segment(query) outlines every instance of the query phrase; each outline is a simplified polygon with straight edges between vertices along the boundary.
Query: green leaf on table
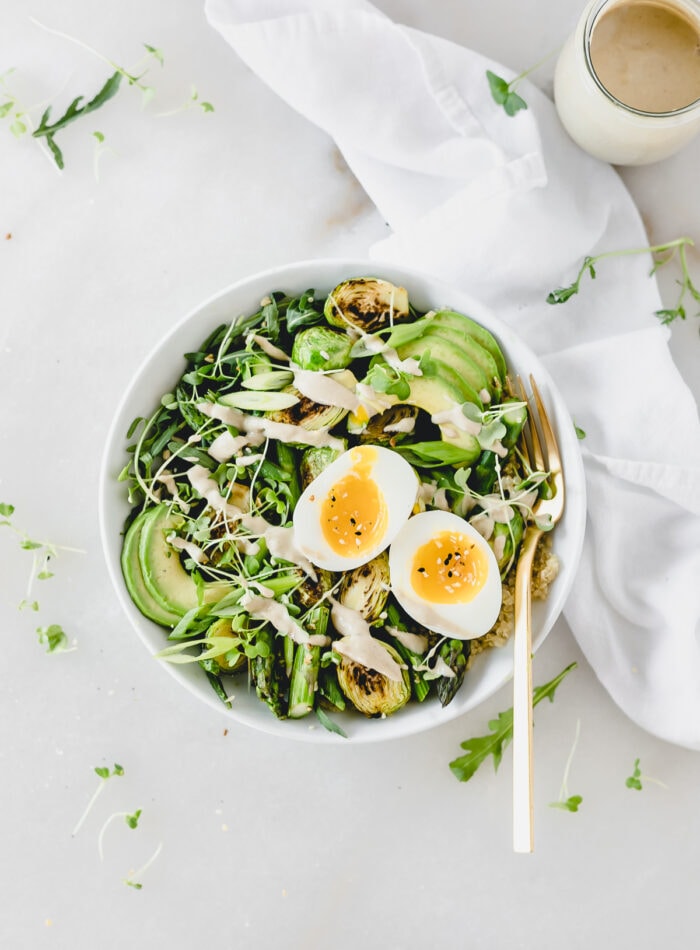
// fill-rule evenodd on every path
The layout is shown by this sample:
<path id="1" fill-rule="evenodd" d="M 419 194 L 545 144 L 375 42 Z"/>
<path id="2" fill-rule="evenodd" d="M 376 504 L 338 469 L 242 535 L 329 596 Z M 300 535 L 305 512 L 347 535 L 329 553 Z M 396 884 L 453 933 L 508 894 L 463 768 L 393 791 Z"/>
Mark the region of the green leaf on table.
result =
<path id="1" fill-rule="evenodd" d="M 513 738 L 513 711 L 512 707 L 504 712 L 499 713 L 497 718 L 488 722 L 489 731 L 487 735 L 468 739 L 461 743 L 461 747 L 467 753 L 449 763 L 450 769 L 459 781 L 468 781 L 489 756 L 493 756 L 494 770 L 498 769 L 505 749 Z M 533 707 L 546 698 L 553 701 L 556 690 L 565 677 L 578 665 L 574 661 L 549 682 L 533 690 Z"/>

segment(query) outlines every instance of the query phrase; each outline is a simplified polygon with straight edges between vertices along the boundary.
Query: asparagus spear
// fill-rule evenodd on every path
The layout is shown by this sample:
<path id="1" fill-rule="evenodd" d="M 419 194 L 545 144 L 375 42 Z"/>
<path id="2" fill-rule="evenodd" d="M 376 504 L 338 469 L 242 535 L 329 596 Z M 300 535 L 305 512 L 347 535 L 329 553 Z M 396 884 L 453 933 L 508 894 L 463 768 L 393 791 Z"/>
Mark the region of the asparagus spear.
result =
<path id="1" fill-rule="evenodd" d="M 278 718 L 285 718 L 283 703 L 284 669 L 282 651 L 276 652 L 273 632 L 266 627 L 258 631 L 256 638 L 257 645 L 263 649 L 252 661 L 252 673 L 258 697 L 264 701 Z"/>
<path id="2" fill-rule="evenodd" d="M 302 643 L 296 646 L 290 683 L 289 700 L 289 718 L 300 718 L 308 714 L 314 708 L 319 674 L 321 647 Z M 307 625 L 314 635 L 325 634 L 328 624 L 329 610 L 326 604 L 316 605 L 310 612 Z"/>
<path id="3" fill-rule="evenodd" d="M 463 682 L 471 647 L 470 640 L 463 641 L 452 639 L 444 642 L 440 647 L 439 654 L 456 675 L 452 677 L 440 677 L 437 681 L 437 694 L 443 707 L 447 705 L 454 697 Z"/>

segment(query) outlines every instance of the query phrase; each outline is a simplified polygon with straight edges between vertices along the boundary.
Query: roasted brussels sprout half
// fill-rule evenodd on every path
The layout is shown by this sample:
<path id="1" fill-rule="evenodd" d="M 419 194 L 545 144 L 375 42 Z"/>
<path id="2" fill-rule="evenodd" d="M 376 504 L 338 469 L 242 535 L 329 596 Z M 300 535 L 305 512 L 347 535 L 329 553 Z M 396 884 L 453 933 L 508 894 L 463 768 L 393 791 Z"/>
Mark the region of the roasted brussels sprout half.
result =
<path id="1" fill-rule="evenodd" d="M 231 618 L 221 618 L 217 620 L 207 629 L 207 638 L 219 638 L 232 639 L 231 648 L 229 652 L 222 653 L 216 657 L 206 661 L 206 669 L 211 673 L 227 674 L 235 672 L 243 668 L 246 664 L 245 652 L 237 650 L 234 640 L 240 637 L 247 624 L 247 619 L 244 614 Z"/>
<path id="2" fill-rule="evenodd" d="M 331 447 L 323 446 L 321 447 L 312 447 L 304 451 L 301 459 L 299 472 L 301 485 L 303 489 L 309 484 L 342 453 Z"/>
<path id="3" fill-rule="evenodd" d="M 408 318 L 409 314 L 408 294 L 404 288 L 398 287 L 387 281 L 375 278 L 365 277 L 347 280 L 336 287 L 327 298 L 324 309 L 325 318 L 333 326 L 345 327 L 349 324 L 367 333 L 373 333 Z"/>
<path id="4" fill-rule="evenodd" d="M 389 559 L 386 551 L 382 553 L 370 561 L 344 574 L 338 597 L 339 602 L 344 606 L 357 611 L 369 622 L 375 621 L 379 618 L 387 603 L 390 587 Z"/>
<path id="5" fill-rule="evenodd" d="M 340 422 L 347 414 L 348 410 L 340 407 L 322 405 L 303 395 L 296 388 L 289 386 L 284 391 L 297 395 L 298 400 L 294 405 L 286 409 L 267 412 L 266 416 L 274 421 L 299 426 L 308 430 L 327 430 L 332 428 Z"/>
<path id="6" fill-rule="evenodd" d="M 350 352 L 353 342 L 347 334 L 324 326 L 314 326 L 301 331 L 295 337 L 291 355 L 292 362 L 303 369 L 312 370 L 324 370 L 341 369 L 348 366 L 351 361 Z"/>
<path id="7" fill-rule="evenodd" d="M 395 712 L 407 703 L 411 694 L 409 675 L 398 652 L 388 644 L 382 643 L 382 647 L 401 665 L 401 680 L 395 680 L 355 662 L 343 656 L 337 670 L 338 683 L 343 693 L 356 709 L 369 717 L 387 716 Z"/>
<path id="8" fill-rule="evenodd" d="M 303 572 L 301 568 L 294 568 L 291 572 L 299 577 L 300 584 L 294 591 L 293 595 L 294 602 L 303 608 L 310 608 L 317 604 L 321 599 L 333 587 L 333 577 L 331 573 L 321 568 L 315 568 L 316 580 L 314 580 Z"/>
<path id="9" fill-rule="evenodd" d="M 395 444 L 403 435 L 413 431 L 419 411 L 417 407 L 404 404 L 400 404 L 392 407 L 370 418 L 359 434 L 360 441 L 386 446 Z"/>

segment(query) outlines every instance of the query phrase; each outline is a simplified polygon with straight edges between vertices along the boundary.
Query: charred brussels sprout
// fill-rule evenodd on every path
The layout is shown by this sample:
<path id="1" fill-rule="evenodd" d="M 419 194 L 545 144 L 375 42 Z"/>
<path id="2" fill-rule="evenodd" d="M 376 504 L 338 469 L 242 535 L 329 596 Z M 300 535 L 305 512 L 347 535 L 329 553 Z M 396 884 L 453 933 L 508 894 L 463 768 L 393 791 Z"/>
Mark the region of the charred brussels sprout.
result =
<path id="1" fill-rule="evenodd" d="M 361 431 L 359 437 L 361 442 L 367 442 L 380 445 L 393 445 L 402 435 L 413 431 L 419 411 L 415 406 L 401 404 L 392 407 L 370 418 Z"/>
<path id="2" fill-rule="evenodd" d="M 293 346 L 291 357 L 292 362 L 303 369 L 312 370 L 324 370 L 341 369 L 349 365 L 351 361 L 350 352 L 353 342 L 347 334 L 324 326 L 315 326 L 303 330 L 296 335 Z"/>
<path id="3" fill-rule="evenodd" d="M 339 284 L 327 298 L 324 309 L 325 317 L 331 325 L 345 327 L 349 324 L 367 333 L 373 333 L 408 318 L 409 314 L 408 294 L 404 288 L 398 287 L 387 281 L 375 278 L 365 277 L 352 279 Z"/>
<path id="4" fill-rule="evenodd" d="M 294 590 L 293 597 L 294 602 L 304 609 L 310 608 L 319 603 L 323 596 L 333 587 L 333 575 L 324 569 L 316 568 L 316 580 L 311 579 L 301 568 L 294 568 L 289 572 L 299 578 L 299 586 Z"/>
<path id="5" fill-rule="evenodd" d="M 331 447 L 324 446 L 322 447 L 312 447 L 304 451 L 300 464 L 300 479 L 303 489 L 309 484 L 342 453 Z"/>
<path id="6" fill-rule="evenodd" d="M 342 605 L 359 612 L 369 622 L 378 620 L 386 605 L 390 588 L 390 577 L 388 556 L 386 552 L 382 553 L 370 561 L 344 574 L 339 593 L 338 599 Z"/>
<path id="7" fill-rule="evenodd" d="M 222 638 L 231 640 L 230 650 L 202 663 L 209 673 L 227 674 L 235 672 L 243 668 L 246 664 L 246 656 L 244 652 L 238 649 L 240 638 L 247 625 L 247 618 L 243 615 L 230 618 L 221 618 L 214 622 L 207 630 L 207 638 Z"/>
<path id="8" fill-rule="evenodd" d="M 387 716 L 395 712 L 407 703 L 411 694 L 409 674 L 403 666 L 401 657 L 393 647 L 383 643 L 383 647 L 401 667 L 401 680 L 394 680 L 343 656 L 337 670 L 337 678 L 340 689 L 357 710 L 369 717 Z"/>
<path id="9" fill-rule="evenodd" d="M 298 396 L 298 401 L 289 408 L 267 412 L 266 416 L 274 421 L 294 425 L 309 430 L 327 430 L 332 428 L 340 422 L 347 414 L 348 410 L 340 407 L 322 405 L 309 398 L 304 396 L 296 389 L 290 386 L 283 391 Z"/>

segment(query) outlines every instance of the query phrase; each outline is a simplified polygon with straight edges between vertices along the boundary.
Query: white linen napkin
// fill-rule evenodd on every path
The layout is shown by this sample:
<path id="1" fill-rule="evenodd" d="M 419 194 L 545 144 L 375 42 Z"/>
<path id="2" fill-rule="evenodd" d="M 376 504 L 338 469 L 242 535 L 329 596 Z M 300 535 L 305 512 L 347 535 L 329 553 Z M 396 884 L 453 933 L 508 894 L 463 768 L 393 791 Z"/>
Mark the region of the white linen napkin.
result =
<path id="1" fill-rule="evenodd" d="M 510 80 L 514 74 L 469 49 L 394 23 L 365 0 L 205 0 L 208 19 L 253 71 L 295 109 L 329 133 L 392 230 L 390 236 L 369 250 L 371 257 L 417 268 L 459 286 L 487 304 L 543 357 L 585 438 L 582 447 L 587 480 L 588 522 L 581 564 L 564 612 L 578 643 L 603 685 L 626 714 L 649 732 L 677 744 L 700 750 L 700 428 L 695 402 L 669 356 L 667 333 L 653 314 L 661 305 L 647 255 L 611 259 L 600 265 L 595 282 L 586 277 L 580 294 L 562 306 L 547 305 L 546 293 L 573 280 L 586 254 L 648 245 L 636 207 L 613 169 L 578 150 L 562 129 L 551 101 L 529 83 L 519 87 L 530 107 L 511 118 L 492 101 L 485 74 L 488 68 Z"/>

